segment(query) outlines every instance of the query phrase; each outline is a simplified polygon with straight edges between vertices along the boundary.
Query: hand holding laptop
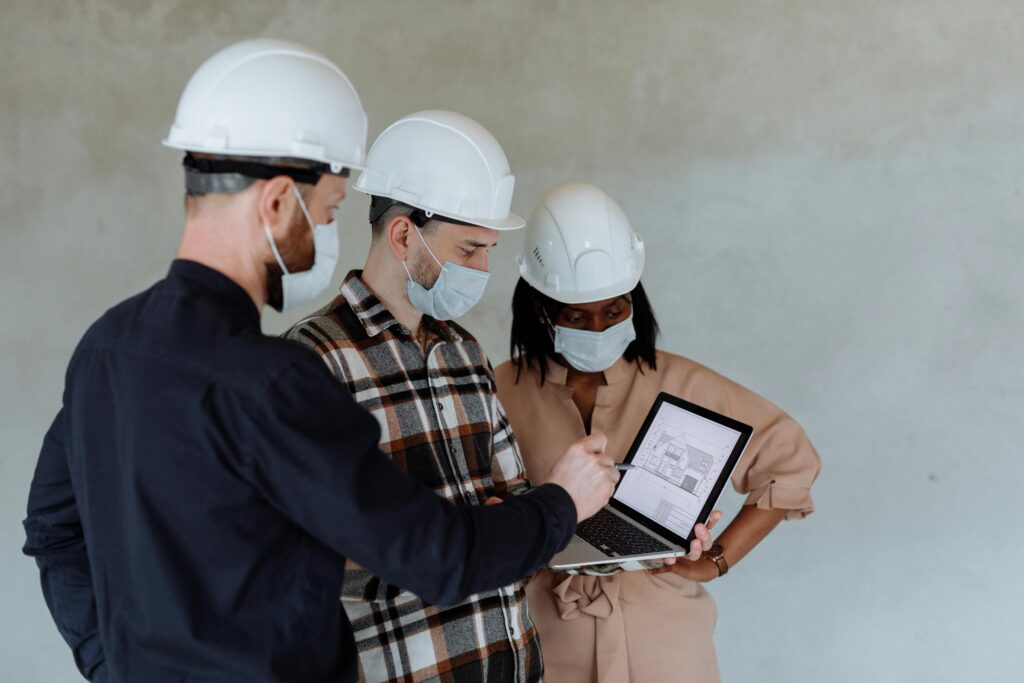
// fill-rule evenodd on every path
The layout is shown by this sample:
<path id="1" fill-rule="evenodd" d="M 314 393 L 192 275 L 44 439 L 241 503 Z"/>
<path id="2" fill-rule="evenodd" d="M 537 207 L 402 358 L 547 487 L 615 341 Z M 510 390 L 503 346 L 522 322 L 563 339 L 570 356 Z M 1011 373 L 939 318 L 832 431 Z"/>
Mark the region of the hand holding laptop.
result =
<path id="1" fill-rule="evenodd" d="M 690 544 L 690 552 L 682 558 L 690 561 L 695 561 L 699 559 L 704 551 L 711 547 L 713 541 L 710 531 L 714 526 L 722 517 L 722 512 L 716 509 L 712 511 L 706 524 L 698 523 L 694 526 L 695 539 Z M 649 570 L 650 572 L 655 574 L 669 571 L 673 571 L 671 566 L 677 563 L 677 557 L 669 557 L 664 559 L 663 566 Z"/>
<path id="2" fill-rule="evenodd" d="M 555 463 L 545 483 L 557 484 L 567 491 L 575 504 L 579 522 L 590 517 L 607 504 L 619 479 L 619 474 L 611 457 L 605 454 L 608 439 L 603 433 L 595 430 L 593 434 L 572 444 L 564 455 Z"/>
<path id="3" fill-rule="evenodd" d="M 691 542 L 690 553 L 683 558 L 688 561 L 679 563 L 675 561 L 670 562 L 666 561 L 663 566 L 651 568 L 647 570 L 649 574 L 675 573 L 698 582 L 704 582 L 710 580 L 706 575 L 703 563 L 695 563 L 701 559 L 703 551 L 711 547 L 713 541 L 709 530 L 722 518 L 721 510 L 713 510 L 706 525 L 702 524 L 695 525 L 694 531 L 700 543 Z"/>
<path id="4" fill-rule="evenodd" d="M 649 568 L 650 562 L 660 560 L 667 564 L 674 558 L 697 559 L 711 541 L 708 529 L 720 515 L 712 510 L 753 432 L 752 426 L 663 392 L 657 398 L 620 467 L 624 473 L 608 505 L 578 525 L 574 539 L 550 561 L 549 568 L 566 571 L 605 564 L 613 564 L 632 569 Z M 696 569 L 694 562 L 675 563 L 675 569 Z"/>
<path id="5" fill-rule="evenodd" d="M 694 540 L 690 542 L 690 552 L 681 558 L 690 561 L 695 561 L 700 559 L 704 551 L 710 548 L 713 542 L 710 531 L 721 518 L 723 513 L 719 510 L 715 509 L 711 513 L 706 524 L 702 523 L 698 523 L 694 525 L 693 532 L 695 536 Z M 654 574 L 669 569 L 672 564 L 675 564 L 676 558 L 670 558 L 672 561 L 666 561 L 663 569 L 655 570 Z"/>

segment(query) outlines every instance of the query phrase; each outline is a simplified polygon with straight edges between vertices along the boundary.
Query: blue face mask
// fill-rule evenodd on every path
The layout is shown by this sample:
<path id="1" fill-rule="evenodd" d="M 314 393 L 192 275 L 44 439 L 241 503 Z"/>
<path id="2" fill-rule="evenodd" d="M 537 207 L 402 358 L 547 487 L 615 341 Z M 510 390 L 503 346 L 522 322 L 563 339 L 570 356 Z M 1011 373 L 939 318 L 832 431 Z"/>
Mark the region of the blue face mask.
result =
<path id="1" fill-rule="evenodd" d="M 433 253 L 422 236 L 419 227 L 416 231 L 428 252 L 441 268 L 440 274 L 433 286 L 429 290 L 413 280 L 407 265 L 402 261 L 408 275 L 407 290 L 410 302 L 417 310 L 438 320 L 452 320 L 460 317 L 470 310 L 482 297 L 490 276 L 488 272 L 465 267 L 450 262 L 442 264 Z"/>
<path id="2" fill-rule="evenodd" d="M 573 367 L 582 372 L 603 372 L 612 366 L 623 354 L 636 337 L 632 313 L 627 319 L 600 332 L 591 331 L 555 326 L 554 349 Z"/>
<path id="3" fill-rule="evenodd" d="M 281 270 L 282 302 L 279 310 L 284 311 L 313 300 L 330 286 L 339 257 L 339 240 L 336 220 L 326 224 L 315 224 L 298 189 L 293 184 L 293 190 L 303 213 L 313 232 L 315 252 L 313 266 L 308 270 L 300 272 L 290 272 L 284 262 L 268 225 L 264 222 L 263 227 L 274 256 Z"/>

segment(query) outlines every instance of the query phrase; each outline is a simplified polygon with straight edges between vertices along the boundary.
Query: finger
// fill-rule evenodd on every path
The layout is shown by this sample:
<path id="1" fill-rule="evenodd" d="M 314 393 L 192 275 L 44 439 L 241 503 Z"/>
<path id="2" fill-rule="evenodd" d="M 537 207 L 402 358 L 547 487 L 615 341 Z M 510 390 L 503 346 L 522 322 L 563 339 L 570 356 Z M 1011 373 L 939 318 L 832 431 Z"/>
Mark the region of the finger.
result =
<path id="1" fill-rule="evenodd" d="M 585 441 L 589 450 L 599 453 L 603 453 L 607 446 L 607 437 L 601 430 L 594 430 L 588 438 Z"/>
<path id="2" fill-rule="evenodd" d="M 489 506 L 503 503 L 502 499 L 497 497 L 491 496 L 486 499 L 484 503 L 485 506 Z"/>
<path id="3" fill-rule="evenodd" d="M 690 551 L 685 558 L 690 561 L 695 561 L 700 558 L 703 552 L 703 545 L 699 539 L 696 539 L 690 542 Z"/>
<path id="4" fill-rule="evenodd" d="M 673 565 L 677 562 L 677 558 L 675 557 L 666 557 L 668 558 L 664 558 L 663 563 L 666 567 L 672 565 Z"/>
<path id="5" fill-rule="evenodd" d="M 703 548 L 709 548 L 711 544 L 711 535 L 708 527 L 699 523 L 695 525 L 694 530 L 696 538 L 700 540 Z"/>
<path id="6" fill-rule="evenodd" d="M 722 518 L 722 514 L 721 510 L 713 510 L 707 521 L 706 526 L 709 530 Z"/>

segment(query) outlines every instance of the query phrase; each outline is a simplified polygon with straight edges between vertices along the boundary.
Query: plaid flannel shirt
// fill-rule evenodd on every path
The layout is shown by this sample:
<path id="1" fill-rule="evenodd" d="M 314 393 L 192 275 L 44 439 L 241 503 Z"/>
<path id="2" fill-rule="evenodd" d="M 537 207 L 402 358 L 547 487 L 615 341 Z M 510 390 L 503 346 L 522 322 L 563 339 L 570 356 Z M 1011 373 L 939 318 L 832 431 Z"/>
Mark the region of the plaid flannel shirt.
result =
<path id="1" fill-rule="evenodd" d="M 338 295 L 330 304 L 291 329 L 285 336 L 311 347 L 364 408 L 381 423 L 381 450 L 414 478 L 431 487 L 444 499 L 479 506 L 489 497 L 513 495 L 529 489 L 519 452 L 496 393 L 493 371 L 477 341 L 459 326 L 424 317 L 425 346 L 397 321 L 354 271 L 347 276 Z M 347 561 L 342 600 L 355 634 L 363 674 L 368 681 L 540 681 L 543 669 L 537 634 L 529 615 L 522 582 L 470 597 L 462 603 L 443 607 L 426 603 L 410 592 L 385 583 L 352 561 Z"/>

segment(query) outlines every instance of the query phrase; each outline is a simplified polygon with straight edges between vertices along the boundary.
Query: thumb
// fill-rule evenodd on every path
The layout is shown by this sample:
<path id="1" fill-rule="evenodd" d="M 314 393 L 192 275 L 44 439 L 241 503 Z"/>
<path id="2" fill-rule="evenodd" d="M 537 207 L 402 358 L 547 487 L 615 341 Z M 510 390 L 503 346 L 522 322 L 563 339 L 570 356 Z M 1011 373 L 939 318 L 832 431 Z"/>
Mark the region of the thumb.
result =
<path id="1" fill-rule="evenodd" d="M 586 443 L 589 448 L 599 453 L 603 453 L 606 449 L 608 440 L 604 432 L 595 429 L 586 440 Z"/>

